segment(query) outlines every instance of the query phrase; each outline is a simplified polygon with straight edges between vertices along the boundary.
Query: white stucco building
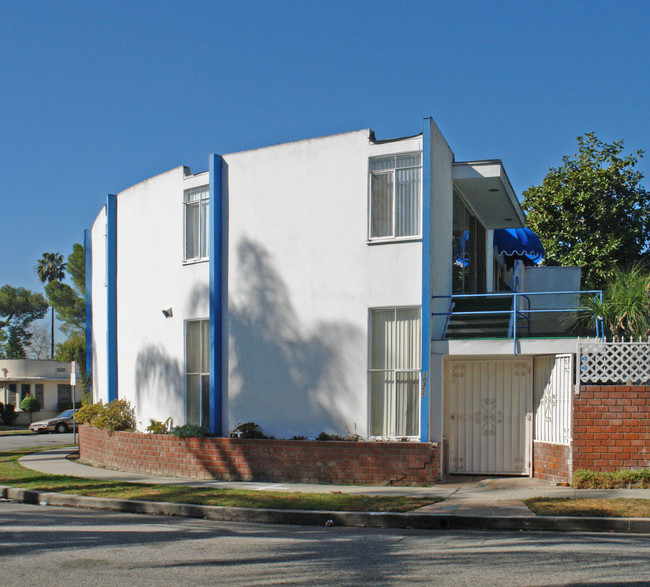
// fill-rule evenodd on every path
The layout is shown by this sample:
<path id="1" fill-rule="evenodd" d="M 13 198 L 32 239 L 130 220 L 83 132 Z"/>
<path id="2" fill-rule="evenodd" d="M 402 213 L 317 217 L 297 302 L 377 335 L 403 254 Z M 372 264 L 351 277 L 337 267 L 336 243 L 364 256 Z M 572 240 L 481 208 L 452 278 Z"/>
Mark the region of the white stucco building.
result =
<path id="1" fill-rule="evenodd" d="M 0 359 L 0 402 L 13 405 L 17 412 L 20 412 L 20 403 L 28 394 L 38 398 L 42 410 L 32 415 L 37 418 L 54 416 L 63 410 L 71 408 L 73 401 L 73 388 L 70 384 L 71 378 L 71 363 L 51 360 L 31 359 Z M 19 416 L 18 423 L 28 423 L 29 416 Z M 77 402 L 81 401 L 81 391 L 77 388 L 74 400 Z"/>
<path id="2" fill-rule="evenodd" d="M 370 129 L 211 157 L 209 171 L 196 174 L 181 166 L 110 196 L 86 236 L 89 358 L 95 400 L 130 399 L 142 429 L 153 419 L 203 423 L 217 434 L 226 434 L 239 423 L 253 421 L 275 437 L 355 433 L 365 437 L 399 437 L 447 443 L 446 467 L 457 472 L 529 472 L 532 446 L 533 368 L 535 357 L 573 352 L 575 340 L 521 339 L 514 341 L 507 336 L 480 341 L 448 337 L 453 294 L 477 294 L 496 291 L 504 274 L 493 241 L 494 229 L 523 227 L 524 217 L 501 161 L 458 162 L 432 119 L 426 118 L 421 134 L 392 140 L 377 140 Z M 481 421 L 500 421 L 493 448 L 475 438 L 462 443 L 457 438 L 481 434 Z M 461 371 L 494 383 L 488 387 L 503 399 L 485 395 L 482 385 L 460 389 L 456 380 Z M 521 405 L 508 429 L 501 431 L 504 403 L 513 404 Z M 461 393 L 467 395 L 468 413 L 450 412 Z M 457 247 L 463 248 L 464 263 L 458 263 Z M 479 462 L 465 465 L 477 450 Z M 502 446 L 507 436 L 514 448 Z"/>

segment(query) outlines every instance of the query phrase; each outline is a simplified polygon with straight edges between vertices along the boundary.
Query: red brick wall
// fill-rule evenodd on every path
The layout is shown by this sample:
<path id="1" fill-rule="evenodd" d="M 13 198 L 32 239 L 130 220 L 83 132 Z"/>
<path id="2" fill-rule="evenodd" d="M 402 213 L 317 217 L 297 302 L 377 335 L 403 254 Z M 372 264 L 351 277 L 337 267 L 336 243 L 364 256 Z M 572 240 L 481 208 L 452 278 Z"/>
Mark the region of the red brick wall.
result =
<path id="1" fill-rule="evenodd" d="M 572 473 L 571 462 L 571 447 L 566 445 L 561 445 L 542 442 L 534 441 L 533 446 L 533 463 L 534 477 L 550 481 L 555 484 L 566 484 L 570 482 Z"/>
<path id="2" fill-rule="evenodd" d="M 613 471 L 621 469 L 636 469 L 650 466 L 649 450 L 650 446 L 650 386 L 635 386 L 611 385 L 593 386 L 581 386 L 579 395 L 574 396 L 573 421 L 573 470 L 586 469 L 597 471 Z"/>
<path id="3" fill-rule="evenodd" d="M 436 443 L 378 442 L 349 442 L 229 439 L 225 438 L 182 439 L 171 436 L 124 432 L 109 433 L 87 426 L 80 426 L 80 459 L 86 462 L 135 472 L 186 477 L 228 480 L 348 484 L 397 485 L 427 485 L 437 483 L 439 452 Z"/>

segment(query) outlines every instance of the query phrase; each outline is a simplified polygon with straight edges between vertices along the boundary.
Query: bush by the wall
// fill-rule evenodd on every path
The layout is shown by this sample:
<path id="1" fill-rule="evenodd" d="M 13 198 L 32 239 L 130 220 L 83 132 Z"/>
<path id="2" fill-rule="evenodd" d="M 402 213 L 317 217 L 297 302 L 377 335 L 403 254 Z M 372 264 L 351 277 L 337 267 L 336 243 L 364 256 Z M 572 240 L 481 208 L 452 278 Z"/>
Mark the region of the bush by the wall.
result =
<path id="1" fill-rule="evenodd" d="M 182 438 L 196 437 L 200 438 L 204 438 L 209 436 L 209 430 L 206 428 L 197 424 L 188 423 L 183 425 L 174 427 L 171 431 L 171 435 Z"/>
<path id="2" fill-rule="evenodd" d="M 12 404 L 6 404 L 3 408 L 2 413 L 0 417 L 4 425 L 11 426 L 15 421 L 18 415 L 15 412 L 15 406 Z"/>
<path id="3" fill-rule="evenodd" d="M 165 422 L 158 421 L 150 418 L 150 424 L 147 428 L 147 432 L 155 434 L 168 434 L 173 427 L 173 421 L 170 416 Z"/>
<path id="4" fill-rule="evenodd" d="M 92 422 L 92 425 L 100 429 L 111 431 L 135 430 L 136 424 L 135 412 L 129 401 L 124 399 L 117 399 L 104 405 Z"/>
<path id="5" fill-rule="evenodd" d="M 600 472 L 580 469 L 574 472 L 571 484 L 572 488 L 583 489 L 587 488 L 592 489 L 631 488 L 650 488 L 650 469 L 632 470 L 622 470 L 611 472 Z"/>
<path id="6" fill-rule="evenodd" d="M 258 424 L 251 422 L 239 423 L 228 435 L 228 438 L 258 439 L 268 439 L 269 437 L 263 433 Z"/>
<path id="7" fill-rule="evenodd" d="M 94 426 L 93 422 L 96 417 L 103 409 L 103 403 L 100 399 L 100 401 L 94 404 L 89 404 L 83 405 L 80 409 L 75 412 L 74 417 L 75 421 L 79 424 L 88 425 Z"/>
<path id="8" fill-rule="evenodd" d="M 134 410 L 126 399 L 118 399 L 104 405 L 101 401 L 95 404 L 85 405 L 80 408 L 75 414 L 74 418 L 77 423 L 88 425 L 101 429 L 110 431 L 127 430 L 135 430 L 136 421 Z"/>

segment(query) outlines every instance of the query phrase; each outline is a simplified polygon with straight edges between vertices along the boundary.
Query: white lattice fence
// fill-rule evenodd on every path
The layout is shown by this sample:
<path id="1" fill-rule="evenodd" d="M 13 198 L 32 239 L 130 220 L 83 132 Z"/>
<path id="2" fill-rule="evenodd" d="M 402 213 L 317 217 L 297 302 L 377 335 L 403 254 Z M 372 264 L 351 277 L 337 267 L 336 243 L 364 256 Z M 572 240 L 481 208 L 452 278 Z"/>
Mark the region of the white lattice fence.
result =
<path id="1" fill-rule="evenodd" d="M 576 374 L 577 384 L 628 384 L 645 385 L 650 384 L 650 340 L 646 341 L 613 342 L 600 339 L 594 340 L 578 341 L 577 355 L 578 359 L 578 367 Z"/>

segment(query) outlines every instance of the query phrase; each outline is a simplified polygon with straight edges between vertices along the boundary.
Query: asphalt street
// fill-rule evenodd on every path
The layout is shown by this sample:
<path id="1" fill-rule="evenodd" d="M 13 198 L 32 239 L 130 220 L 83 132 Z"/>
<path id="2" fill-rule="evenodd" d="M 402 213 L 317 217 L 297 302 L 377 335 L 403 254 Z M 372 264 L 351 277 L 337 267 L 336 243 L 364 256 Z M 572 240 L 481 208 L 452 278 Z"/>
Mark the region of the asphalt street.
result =
<path id="1" fill-rule="evenodd" d="M 3 451 L 35 447 L 40 447 L 53 448 L 57 446 L 73 444 L 73 433 L 69 433 L 59 434 L 54 433 L 50 434 L 36 434 L 4 435 L 0 436 L 0 451 Z"/>
<path id="2" fill-rule="evenodd" d="M 356 585 L 360 584 L 385 585 L 424 583 L 440 585 L 474 585 L 648 584 L 650 580 L 649 536 L 622 534 L 610 535 L 556 533 L 388 530 L 243 524 L 154 516 L 144 516 L 0 502 L 0 561 L 4 585 L 86 584 L 91 585 L 213 585 L 217 583 L 229 585 Z"/>

